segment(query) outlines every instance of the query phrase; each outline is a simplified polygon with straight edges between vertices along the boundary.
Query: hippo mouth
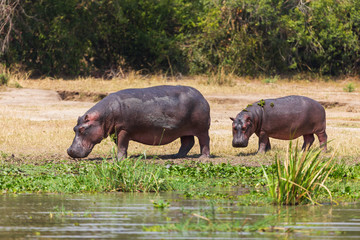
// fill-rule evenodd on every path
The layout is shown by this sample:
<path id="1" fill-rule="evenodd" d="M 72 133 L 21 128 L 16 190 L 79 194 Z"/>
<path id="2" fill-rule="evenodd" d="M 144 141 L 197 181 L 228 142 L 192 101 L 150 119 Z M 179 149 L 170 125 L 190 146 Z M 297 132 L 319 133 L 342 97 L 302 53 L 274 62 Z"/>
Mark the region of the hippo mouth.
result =
<path id="1" fill-rule="evenodd" d="M 248 146 L 248 142 L 247 141 L 245 142 L 234 142 L 233 140 L 232 145 L 232 146 L 237 148 L 240 147 L 247 147 Z"/>
<path id="2" fill-rule="evenodd" d="M 77 145 L 75 146 L 71 145 L 67 150 L 68 155 L 73 158 L 84 158 L 88 156 L 92 150 L 94 146 L 95 145 L 91 144 L 88 146 Z"/>
<path id="3" fill-rule="evenodd" d="M 91 150 L 90 151 L 86 151 L 80 152 L 69 148 L 67 151 L 68 155 L 73 158 L 84 158 L 88 156 L 90 154 Z"/>
<path id="4" fill-rule="evenodd" d="M 248 139 L 244 137 L 240 140 L 233 139 L 232 144 L 232 146 L 237 148 L 240 147 L 247 147 L 248 145 Z"/>

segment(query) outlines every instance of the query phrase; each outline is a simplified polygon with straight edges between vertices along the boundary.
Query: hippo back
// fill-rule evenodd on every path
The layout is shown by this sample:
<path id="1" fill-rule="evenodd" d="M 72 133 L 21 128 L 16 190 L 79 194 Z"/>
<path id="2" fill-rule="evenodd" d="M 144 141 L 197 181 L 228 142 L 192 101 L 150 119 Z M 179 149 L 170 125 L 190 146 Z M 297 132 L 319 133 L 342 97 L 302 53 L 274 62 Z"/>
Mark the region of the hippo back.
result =
<path id="1" fill-rule="evenodd" d="M 129 89 L 123 90 L 110 94 L 96 105 L 92 108 L 102 109 L 112 115 L 111 119 L 113 119 L 114 125 L 112 133 L 123 130 L 129 133 L 130 139 L 136 141 L 146 144 L 153 144 L 154 139 L 161 139 L 161 144 L 165 144 L 174 140 L 182 136 L 193 135 L 209 130 L 210 125 L 210 108 L 208 103 L 201 93 L 197 90 L 191 87 L 183 86 L 156 86 L 142 89 Z"/>
<path id="2" fill-rule="evenodd" d="M 326 116 L 324 108 L 322 107 L 320 103 L 308 97 L 292 95 L 290 96 L 274 99 L 268 99 L 264 101 L 261 107 L 263 108 L 262 129 L 271 137 L 282 139 L 287 139 L 296 138 L 302 135 L 313 133 L 321 129 L 325 129 Z"/>

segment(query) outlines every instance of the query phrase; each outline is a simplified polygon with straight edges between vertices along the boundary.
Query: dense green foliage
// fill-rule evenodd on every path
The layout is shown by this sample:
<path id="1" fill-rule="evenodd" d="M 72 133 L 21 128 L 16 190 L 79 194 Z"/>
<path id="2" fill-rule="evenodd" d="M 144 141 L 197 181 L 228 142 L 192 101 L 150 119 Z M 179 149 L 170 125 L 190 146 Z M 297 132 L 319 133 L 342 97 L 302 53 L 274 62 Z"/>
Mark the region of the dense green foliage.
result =
<path id="1" fill-rule="evenodd" d="M 0 21 L 0 25 L 5 24 L 0 34 L 0 39 L 10 32 L 9 44 L 5 51 L 0 53 L 0 61 L 9 67 L 15 64 L 23 66 L 34 74 L 57 75 L 68 75 L 89 74 L 102 76 L 106 73 L 112 75 L 127 69 L 141 70 L 147 72 L 165 71 L 170 74 L 181 73 L 234 73 L 239 75 L 274 74 L 307 71 L 323 74 L 348 74 L 359 73 L 360 25 L 360 2 L 356 0 L 320 0 L 314 1 L 260 0 L 193 0 L 142 0 L 138 1 L 126 0 L 104 1 L 56 0 L 30 1 L 11 0 L 7 2 L 19 2 L 14 11 L 12 24 Z"/>

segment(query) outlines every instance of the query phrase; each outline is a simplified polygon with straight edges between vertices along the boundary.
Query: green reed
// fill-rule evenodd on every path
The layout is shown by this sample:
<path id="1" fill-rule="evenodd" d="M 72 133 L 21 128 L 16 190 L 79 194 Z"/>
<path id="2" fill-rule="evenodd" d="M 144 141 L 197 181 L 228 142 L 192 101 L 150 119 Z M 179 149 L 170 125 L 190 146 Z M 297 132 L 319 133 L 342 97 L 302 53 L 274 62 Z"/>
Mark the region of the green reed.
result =
<path id="1" fill-rule="evenodd" d="M 320 156 L 322 150 L 311 150 L 307 149 L 303 151 L 299 150 L 298 143 L 293 150 L 292 142 L 290 142 L 287 155 L 282 164 L 278 157 L 275 158 L 276 171 L 270 176 L 263 167 L 264 176 L 267 182 L 268 192 L 273 201 L 278 204 L 293 205 L 310 202 L 316 204 L 314 198 L 321 194 L 321 190 L 326 190 L 332 202 L 332 196 L 330 190 L 324 184 L 334 167 L 334 159 L 333 157 L 325 159 Z"/>

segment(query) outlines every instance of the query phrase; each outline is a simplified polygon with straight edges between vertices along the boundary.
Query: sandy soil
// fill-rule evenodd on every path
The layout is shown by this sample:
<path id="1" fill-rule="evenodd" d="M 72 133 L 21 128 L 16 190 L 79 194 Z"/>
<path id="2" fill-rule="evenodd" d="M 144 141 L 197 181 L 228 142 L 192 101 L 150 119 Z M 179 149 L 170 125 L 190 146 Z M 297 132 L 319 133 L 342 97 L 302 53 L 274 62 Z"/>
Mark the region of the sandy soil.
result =
<path id="1" fill-rule="evenodd" d="M 5 91 L 0 93 L 0 105 L 5 106 L 14 110 L 18 109 L 18 111 L 14 111 L 13 117 L 32 120 L 33 121 L 61 120 L 68 119 L 76 119 L 80 112 L 85 112 L 94 103 L 90 102 L 63 101 L 59 94 L 55 91 L 48 90 L 34 89 L 23 89 L 9 88 Z M 51 108 L 44 109 L 40 111 L 36 111 L 30 107 L 37 107 L 35 106 L 44 107 L 54 107 L 61 108 L 55 110 Z"/>
<path id="2" fill-rule="evenodd" d="M 28 128 L 39 122 L 53 122 L 59 121 L 66 122 L 67 139 L 67 144 L 72 141 L 71 134 L 71 128 L 76 122 L 77 117 L 85 112 L 95 104 L 93 100 L 102 98 L 106 94 L 82 94 L 78 92 L 71 92 L 21 88 L 23 89 L 7 88 L 0 92 L 0 115 L 4 121 L 9 118 L 13 120 L 20 119 L 30 120 Z M 346 145 L 347 140 L 360 143 L 360 98 L 359 93 L 350 93 L 325 91 L 321 93 L 316 89 L 307 95 L 316 99 L 321 102 L 326 109 L 328 118 L 328 129 L 330 133 L 344 131 L 343 135 L 337 136 L 344 142 L 338 143 Z M 228 128 L 230 121 L 228 117 L 234 116 L 245 106 L 260 99 L 265 98 L 277 97 L 282 94 L 269 94 L 248 93 L 239 95 L 227 94 L 210 94 L 205 96 L 210 103 L 212 111 L 212 127 L 211 132 L 213 140 L 219 135 L 225 135 L 231 143 L 231 132 Z M 215 153 L 213 157 L 201 161 L 211 161 L 216 163 L 225 162 L 230 162 L 234 164 L 253 165 L 258 165 L 259 161 L 253 161 L 257 146 L 257 138 L 252 136 L 254 144 L 251 150 L 245 152 L 232 150 L 229 154 Z M 60 144 L 54 151 L 50 151 L 49 155 L 42 153 L 46 159 L 57 160 L 64 159 L 71 160 L 66 154 L 64 144 Z M 13 151 L 18 161 L 24 161 L 24 159 L 39 158 L 36 149 L 29 150 L 31 146 L 23 149 L 23 154 L 19 154 L 19 150 Z M 198 155 L 196 151 L 191 152 L 188 158 L 184 159 L 172 160 L 169 155 L 157 155 L 161 162 L 171 161 L 176 162 L 180 161 L 195 160 Z M 0 153 L 4 147 L 6 153 L 9 153 L 7 146 L 11 144 L 10 137 L 0 135 Z M 351 148 L 354 150 L 352 154 L 354 163 L 360 161 L 360 151 L 357 144 L 357 149 Z M 261 156 L 261 163 L 272 163 L 274 155 Z M 90 159 L 99 159 L 102 154 L 97 153 L 90 155 Z M 351 140 L 344 139 L 344 136 L 352 136 Z M 47 123 L 43 128 L 49 128 Z M 43 129 L 44 133 L 48 130 Z M 35 144 L 34 148 L 38 148 Z M 41 124 L 39 128 L 41 131 Z M 36 129 L 33 131 L 40 131 Z"/>

